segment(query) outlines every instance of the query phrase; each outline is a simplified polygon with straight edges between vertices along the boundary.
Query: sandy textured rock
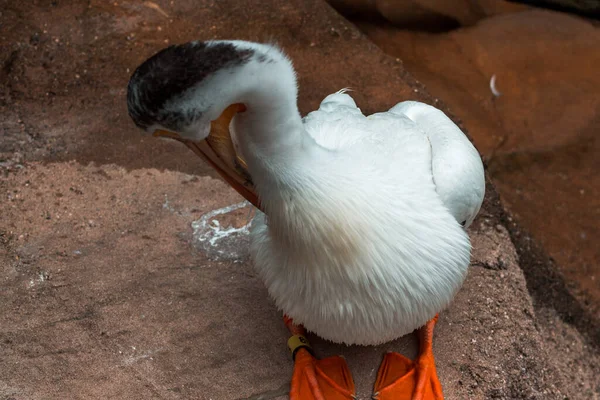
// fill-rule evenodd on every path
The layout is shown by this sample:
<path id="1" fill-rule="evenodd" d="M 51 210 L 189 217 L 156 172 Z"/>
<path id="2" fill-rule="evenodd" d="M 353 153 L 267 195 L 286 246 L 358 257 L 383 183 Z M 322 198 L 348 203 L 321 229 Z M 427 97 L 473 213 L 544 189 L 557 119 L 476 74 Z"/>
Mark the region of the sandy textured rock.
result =
<path id="1" fill-rule="evenodd" d="M 66 398 L 171 398 L 236 399 L 287 387 L 293 365 L 285 345 L 287 335 L 280 316 L 244 253 L 223 262 L 194 246 L 192 224 L 212 211 L 241 202 L 239 197 L 220 180 L 155 169 L 126 170 L 116 166 L 83 166 L 73 163 L 32 164 L 2 180 L 2 192 L 8 199 L 2 213 L 8 229 L 3 231 L 1 341 L 0 381 L 7 383 L 1 394 L 18 399 Z M 466 284 L 449 310 L 442 312 L 435 339 L 438 368 L 448 399 L 481 398 L 559 398 L 551 363 L 542 349 L 540 333 L 535 328 L 532 305 L 506 229 L 485 216 L 477 221 L 471 233 L 474 247 L 473 262 Z M 335 345 L 313 338 L 319 356 L 342 354 L 347 358 L 362 398 L 368 398 L 383 353 L 392 349 L 414 357 L 417 345 L 411 336 L 379 347 L 350 347 Z M 222 226 L 247 224 L 248 212 L 230 214 L 213 216 Z M 216 240 L 214 250 L 232 245 Z M 233 240 L 244 247 L 243 236 Z"/>

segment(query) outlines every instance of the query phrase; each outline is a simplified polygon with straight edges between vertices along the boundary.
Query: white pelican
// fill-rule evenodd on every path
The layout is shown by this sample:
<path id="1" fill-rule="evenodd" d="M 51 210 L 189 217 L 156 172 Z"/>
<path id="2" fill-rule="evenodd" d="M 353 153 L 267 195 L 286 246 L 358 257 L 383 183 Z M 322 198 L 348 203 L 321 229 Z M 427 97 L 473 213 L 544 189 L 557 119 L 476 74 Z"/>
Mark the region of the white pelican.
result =
<path id="1" fill-rule="evenodd" d="M 430 346 L 436 314 L 448 306 L 465 279 L 470 257 L 470 242 L 464 228 L 471 224 L 481 206 L 485 188 L 483 167 L 480 156 L 461 130 L 439 109 L 412 100 L 399 103 L 386 112 L 365 116 L 344 89 L 325 98 L 318 109 L 301 119 L 297 106 L 297 84 L 292 63 L 277 46 L 240 41 L 209 41 L 170 46 L 147 60 L 135 71 L 128 85 L 128 110 L 135 124 L 148 132 L 181 140 L 211 164 L 239 192 L 260 209 L 252 222 L 250 251 L 255 266 L 277 306 L 285 313 L 291 332 L 301 334 L 301 326 L 328 340 L 345 344 L 375 345 L 398 338 L 421 327 L 421 351 L 416 363 L 397 355 L 386 355 L 375 390 L 377 398 L 402 398 L 389 387 L 396 376 L 412 371 L 409 398 L 442 398 Z M 291 393 L 292 398 L 338 398 L 331 395 L 319 396 L 314 367 L 300 366 L 297 358 Z M 304 339 L 298 335 L 291 341 L 302 346 Z M 346 393 L 350 397 L 353 387 L 350 377 Z M 306 388 L 299 380 L 308 378 Z"/>

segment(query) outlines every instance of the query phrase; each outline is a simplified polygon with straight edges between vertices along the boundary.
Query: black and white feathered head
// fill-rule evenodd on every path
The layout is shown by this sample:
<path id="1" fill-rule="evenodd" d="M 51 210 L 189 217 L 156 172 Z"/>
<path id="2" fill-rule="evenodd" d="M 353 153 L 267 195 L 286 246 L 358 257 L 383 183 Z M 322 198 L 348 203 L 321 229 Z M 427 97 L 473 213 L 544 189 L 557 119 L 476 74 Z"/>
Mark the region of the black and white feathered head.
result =
<path id="1" fill-rule="evenodd" d="M 219 41 L 199 42 L 195 41 L 180 45 L 174 45 L 160 51 L 138 67 L 131 78 L 128 87 L 127 99 L 129 115 L 137 126 L 149 132 L 161 129 L 177 133 L 191 139 L 202 139 L 208 135 L 209 122 L 216 119 L 232 103 L 243 103 L 248 107 L 260 107 L 271 101 L 281 101 L 295 105 L 297 91 L 294 72 L 287 57 L 276 46 L 240 41 Z"/>
<path id="2" fill-rule="evenodd" d="M 137 126 L 157 136 L 164 136 L 180 140 L 208 162 L 239 192 L 253 204 L 259 205 L 242 153 L 251 154 L 249 164 L 257 158 L 266 159 L 256 149 L 267 149 L 266 143 L 285 142 L 286 134 L 303 129 L 296 102 L 297 90 L 295 73 L 289 60 L 277 46 L 241 41 L 210 41 L 206 42 L 193 42 L 168 47 L 154 55 L 137 68 L 131 78 L 128 86 L 127 101 L 129 114 Z"/>

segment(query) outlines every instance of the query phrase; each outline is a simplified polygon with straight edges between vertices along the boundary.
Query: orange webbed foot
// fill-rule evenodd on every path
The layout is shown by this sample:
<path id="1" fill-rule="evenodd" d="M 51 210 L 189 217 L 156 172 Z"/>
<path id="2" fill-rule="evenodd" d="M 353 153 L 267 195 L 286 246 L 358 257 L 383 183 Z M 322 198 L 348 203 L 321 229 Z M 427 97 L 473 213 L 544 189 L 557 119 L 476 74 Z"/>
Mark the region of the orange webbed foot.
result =
<path id="1" fill-rule="evenodd" d="M 437 375 L 432 349 L 433 331 L 437 319 L 437 315 L 419 330 L 420 349 L 418 358 L 414 361 L 407 358 L 397 353 L 387 353 L 380 367 L 374 389 L 374 399 L 379 400 L 443 400 L 442 388 Z"/>
<path id="2" fill-rule="evenodd" d="M 290 400 L 349 400 L 354 399 L 354 383 L 348 367 L 344 359 L 338 356 L 334 356 L 319 360 L 312 355 L 310 346 L 305 336 L 305 329 L 299 325 L 295 325 L 289 317 L 285 316 L 284 322 L 293 336 L 287 342 L 294 359 L 294 368 L 290 390 Z"/>

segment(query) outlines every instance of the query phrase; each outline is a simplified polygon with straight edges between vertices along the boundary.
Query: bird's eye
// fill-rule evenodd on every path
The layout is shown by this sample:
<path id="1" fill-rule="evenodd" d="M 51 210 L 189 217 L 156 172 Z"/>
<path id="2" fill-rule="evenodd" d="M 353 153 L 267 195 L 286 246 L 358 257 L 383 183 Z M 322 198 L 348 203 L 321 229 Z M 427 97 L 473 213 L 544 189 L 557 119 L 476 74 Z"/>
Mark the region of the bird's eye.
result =
<path id="1" fill-rule="evenodd" d="M 465 219 L 462 223 L 461 221 L 461 225 L 464 227 L 465 226 L 467 221 Z"/>

